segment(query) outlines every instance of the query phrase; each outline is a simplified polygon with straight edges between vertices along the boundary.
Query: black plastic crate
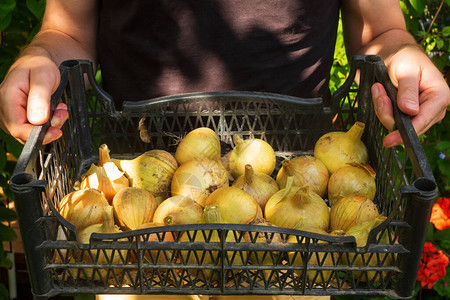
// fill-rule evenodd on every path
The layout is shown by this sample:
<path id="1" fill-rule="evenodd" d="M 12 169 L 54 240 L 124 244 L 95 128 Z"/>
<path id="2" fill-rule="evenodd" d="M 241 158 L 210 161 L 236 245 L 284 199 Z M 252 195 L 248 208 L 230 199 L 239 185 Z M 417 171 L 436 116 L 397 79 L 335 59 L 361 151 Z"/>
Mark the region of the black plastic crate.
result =
<path id="1" fill-rule="evenodd" d="M 42 146 L 43 135 L 50 124 L 34 127 L 19 159 L 11 181 L 33 292 L 38 297 L 51 297 L 59 294 L 68 295 L 87 293 L 144 294 L 263 295 L 382 295 L 394 298 L 408 298 L 412 295 L 432 206 L 437 190 L 431 170 L 409 118 L 396 108 L 394 118 L 406 145 L 388 149 L 383 147 L 382 141 L 387 132 L 374 114 L 369 87 L 376 81 L 383 83 L 392 99 L 396 99 L 396 91 L 389 79 L 384 63 L 378 56 L 355 56 L 352 61 L 349 77 L 340 89 L 334 93 L 332 106 L 324 108 L 321 99 L 304 99 L 276 94 L 232 91 L 177 95 L 133 103 L 125 103 L 121 111 L 115 109 L 111 97 L 100 88 L 95 80 L 91 64 L 86 61 L 66 61 L 61 66 L 61 85 L 52 97 L 52 110 L 60 100 L 68 105 L 70 117 L 63 128 L 63 138 L 48 145 Z M 316 140 L 323 134 L 332 130 L 348 130 L 356 120 L 366 123 L 363 139 L 369 150 L 370 163 L 377 173 L 377 194 L 374 201 L 387 220 L 372 231 L 366 247 L 357 247 L 353 237 L 333 237 L 285 228 L 234 224 L 209 224 L 169 226 L 112 234 L 94 234 L 89 245 L 79 243 L 74 226 L 61 217 L 55 208 L 64 195 L 72 191 L 74 183 L 90 164 L 97 161 L 98 146 L 106 142 L 114 158 L 131 158 L 151 149 L 162 149 L 175 153 L 174 136 L 182 136 L 194 128 L 204 126 L 212 128 L 220 137 L 224 146 L 232 147 L 232 136 L 237 133 L 244 137 L 262 138 L 273 146 L 279 159 L 302 154 L 311 154 Z M 143 142 L 139 135 L 139 123 L 144 124 L 150 137 L 150 142 Z M 343 263 L 353 255 L 365 258 L 362 266 Z M 389 244 L 380 244 L 377 238 L 379 232 L 389 234 Z M 107 263 L 97 263 L 99 252 L 109 257 Z M 289 256 L 289 251 L 302 258 L 302 265 Z M 281 235 L 282 243 L 271 243 L 274 234 Z M 180 241 L 182 232 L 190 235 L 190 241 Z M 297 243 L 286 243 L 291 235 L 297 237 Z M 258 236 L 266 237 L 267 243 L 255 242 Z M 170 234 L 174 235 L 174 243 L 164 240 Z M 85 78 L 91 83 L 91 88 L 85 89 Z M 319 258 L 316 264 L 307 262 L 311 259 Z M 357 73 L 359 80 L 358 86 L 354 81 Z"/>

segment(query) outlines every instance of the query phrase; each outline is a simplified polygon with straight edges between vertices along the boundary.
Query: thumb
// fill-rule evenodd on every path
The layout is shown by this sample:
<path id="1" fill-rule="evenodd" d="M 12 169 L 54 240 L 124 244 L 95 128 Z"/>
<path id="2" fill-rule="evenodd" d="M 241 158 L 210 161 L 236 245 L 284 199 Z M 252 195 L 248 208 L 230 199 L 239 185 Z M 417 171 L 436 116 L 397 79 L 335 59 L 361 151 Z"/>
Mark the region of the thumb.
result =
<path id="1" fill-rule="evenodd" d="M 43 66 L 30 70 L 30 86 L 27 104 L 27 118 L 30 123 L 36 125 L 42 125 L 48 120 L 50 113 L 50 102 L 51 96 L 58 86 L 59 85 L 60 77 L 59 71 L 56 65 L 46 65 L 48 66 Z"/>

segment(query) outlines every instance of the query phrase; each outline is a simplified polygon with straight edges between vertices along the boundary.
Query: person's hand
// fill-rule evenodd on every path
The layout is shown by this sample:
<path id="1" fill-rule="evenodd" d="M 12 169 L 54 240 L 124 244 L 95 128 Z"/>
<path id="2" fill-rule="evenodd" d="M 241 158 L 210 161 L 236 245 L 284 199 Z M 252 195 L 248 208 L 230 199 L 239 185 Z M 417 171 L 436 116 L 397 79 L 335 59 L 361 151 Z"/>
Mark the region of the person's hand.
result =
<path id="1" fill-rule="evenodd" d="M 48 120 L 50 113 L 50 100 L 52 93 L 54 93 L 59 85 L 60 77 L 59 69 L 52 60 L 44 56 L 23 56 L 16 61 L 11 68 L 0 86 L 0 128 L 15 138 L 22 143 L 25 143 L 34 125 L 42 125 Z M 59 103 L 52 117 L 51 124 L 44 138 L 44 144 L 48 143 L 59 138 L 62 134 L 60 128 L 68 117 L 67 108 L 65 104 Z"/>
<path id="2" fill-rule="evenodd" d="M 390 77 L 393 83 L 398 88 L 397 101 L 399 109 L 406 114 L 411 116 L 412 123 L 418 135 L 425 133 L 432 125 L 443 119 L 450 103 L 450 92 L 449 87 L 440 72 L 422 51 L 417 46 L 409 46 L 403 48 L 394 55 L 389 61 L 388 68 Z M 371 90 L 376 114 L 380 120 L 387 129 L 392 131 L 394 128 L 394 121 L 392 104 L 381 84 L 377 83 L 373 85 Z M 384 140 L 384 147 L 390 147 L 404 143 L 397 129 L 387 135 Z"/>

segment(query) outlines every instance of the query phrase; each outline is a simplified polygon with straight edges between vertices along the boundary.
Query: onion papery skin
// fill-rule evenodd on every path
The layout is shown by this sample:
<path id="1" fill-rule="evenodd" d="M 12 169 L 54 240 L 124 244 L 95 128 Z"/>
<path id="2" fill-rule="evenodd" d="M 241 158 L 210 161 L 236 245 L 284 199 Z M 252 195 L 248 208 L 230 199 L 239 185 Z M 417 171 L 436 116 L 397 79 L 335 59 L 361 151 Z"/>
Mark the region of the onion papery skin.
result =
<path id="1" fill-rule="evenodd" d="M 353 163 L 339 169 L 331 175 L 328 184 L 328 198 L 331 206 L 335 204 L 340 198 L 354 194 L 358 194 L 366 197 L 372 200 L 374 200 L 376 192 L 376 182 L 375 180 L 376 174 L 369 164 L 357 164 Z"/>
<path id="2" fill-rule="evenodd" d="M 205 127 L 200 127 L 189 132 L 180 142 L 177 147 L 175 154 L 175 158 L 180 165 L 194 159 L 205 158 L 213 160 L 220 160 L 221 150 L 221 146 L 220 141 L 218 136 L 212 129 Z"/>
<path id="3" fill-rule="evenodd" d="M 247 224 L 258 218 L 262 218 L 263 216 L 260 206 L 252 196 L 246 192 L 236 187 L 222 187 L 213 192 L 205 201 L 205 205 L 212 205 L 218 207 L 224 222 L 238 224 Z"/>
<path id="4" fill-rule="evenodd" d="M 111 159 L 118 166 L 120 170 L 124 171 L 131 180 L 132 186 L 145 189 L 151 193 L 159 203 L 170 196 L 170 186 L 175 170 L 179 167 L 174 157 L 167 151 L 155 149 L 146 152 L 131 160 L 123 160 Z"/>
<path id="5" fill-rule="evenodd" d="M 251 165 L 246 165 L 245 174 L 240 176 L 233 182 L 232 186 L 239 188 L 245 191 L 251 195 L 257 201 L 260 206 L 263 211 L 267 202 L 273 194 L 279 191 L 278 183 L 270 176 L 264 173 L 258 172 L 254 172 Z"/>
<path id="6" fill-rule="evenodd" d="M 89 226 L 102 223 L 103 217 L 103 208 L 109 205 L 108 201 L 100 191 L 90 188 L 92 189 L 85 189 L 74 191 L 64 196 L 58 205 L 58 210 L 62 217 L 74 225 L 79 232 Z"/>
<path id="7" fill-rule="evenodd" d="M 114 215 L 117 223 L 123 231 L 134 230 L 141 226 L 142 224 L 151 222 L 158 203 L 151 193 L 144 189 L 133 187 L 128 187 L 120 190 L 113 199 L 112 203 L 114 210 Z"/>
<path id="8" fill-rule="evenodd" d="M 301 187 L 305 186 L 309 186 L 311 190 L 323 198 L 327 191 L 327 186 L 329 178 L 329 172 L 326 166 L 318 159 L 313 156 L 308 155 L 300 156 L 282 162 L 282 166 L 277 175 L 276 180 L 281 190 L 286 187 L 286 185 L 288 176 L 294 176 L 293 185 Z"/>
<path id="9" fill-rule="evenodd" d="M 255 172 L 259 172 L 271 175 L 275 169 L 276 161 L 276 157 L 274 149 L 265 141 L 261 139 L 248 139 L 244 140 L 235 134 L 234 140 L 235 146 L 231 152 L 229 159 L 229 165 L 231 174 L 233 178 L 237 178 L 245 173 L 245 165 L 250 164 Z"/>
<path id="10" fill-rule="evenodd" d="M 329 226 L 329 208 L 323 199 L 315 193 L 309 190 L 309 186 L 303 188 L 292 186 L 292 181 L 291 179 L 286 188 L 281 190 L 273 195 L 266 204 L 264 217 L 270 222 L 278 226 L 295 229 L 300 229 L 304 227 L 316 227 L 321 229 L 327 231 Z"/>
<path id="11" fill-rule="evenodd" d="M 348 258 L 346 255 L 342 256 L 343 263 L 347 265 L 351 262 L 353 266 L 364 266 L 364 261 L 366 266 L 372 267 L 380 265 L 378 262 L 384 262 L 382 266 L 391 266 L 393 265 L 396 254 L 389 253 L 385 254 L 378 254 L 374 253 L 360 254 L 349 253 Z M 354 236 L 356 241 L 357 247 L 364 247 L 366 246 L 370 231 L 386 220 L 386 217 L 380 215 L 380 216 L 370 221 L 363 222 L 352 227 L 347 231 L 346 236 Z M 353 271 L 352 274 L 355 279 L 364 282 L 381 282 L 380 274 L 375 271 L 369 271 L 365 272 L 361 271 Z M 383 245 L 381 244 L 390 245 L 389 237 L 385 231 L 378 244 Z M 382 273 L 384 278 L 388 277 L 389 271 L 383 271 Z M 378 241 L 379 236 L 377 238 Z"/>
<path id="12" fill-rule="evenodd" d="M 342 198 L 335 203 L 331 208 L 330 213 L 330 231 L 339 230 L 346 231 L 355 225 L 363 222 L 370 221 L 376 218 L 380 215 L 376 206 L 373 201 L 364 196 L 358 195 L 351 195 Z"/>
<path id="13" fill-rule="evenodd" d="M 204 159 L 191 160 L 182 165 L 176 170 L 171 183 L 171 190 L 172 196 L 177 196 L 181 195 L 192 199 L 203 207 L 206 205 L 205 202 L 207 197 L 214 191 L 219 188 L 224 187 L 229 185 L 228 174 L 225 168 L 221 162 L 204 158 Z"/>
<path id="14" fill-rule="evenodd" d="M 332 256 L 335 255 L 333 252 L 309 252 L 309 259 L 307 262 L 308 266 L 314 266 L 333 267 L 333 260 Z M 333 271 L 324 270 L 320 271 L 311 270 L 307 272 L 309 278 L 309 282 L 316 284 L 329 283 L 331 278 L 333 275 Z M 293 265 L 299 266 L 299 269 L 295 269 L 294 272 L 300 276 L 303 276 L 303 266 L 304 264 L 301 252 L 289 252 L 288 256 Z M 315 227 L 305 227 L 300 230 L 326 235 L 331 235 L 322 229 Z M 298 243 L 298 237 L 294 235 L 290 235 L 288 239 L 288 243 Z M 326 241 L 318 240 L 317 243 L 327 243 Z"/>
<path id="15" fill-rule="evenodd" d="M 195 224 L 200 223 L 202 218 L 203 212 L 203 207 L 195 201 L 190 198 L 181 195 L 171 197 L 163 201 L 156 209 L 153 216 L 153 222 L 165 225 Z"/>
<path id="16" fill-rule="evenodd" d="M 101 224 L 95 224 L 86 228 L 79 233 L 79 241 L 84 244 L 89 244 L 92 233 L 118 233 L 123 232 L 116 226 L 115 226 L 112 206 L 107 205 L 103 210 L 103 220 Z M 95 250 L 91 249 L 92 256 L 97 258 L 96 264 L 102 264 L 106 265 L 110 262 L 112 264 L 119 264 L 123 263 L 121 257 L 126 257 L 126 250 L 122 250 L 120 256 L 119 250 Z M 113 273 L 118 276 L 122 273 L 122 269 L 114 269 L 108 274 L 108 269 L 104 268 L 101 268 L 94 272 L 94 268 L 84 268 L 86 275 L 82 272 L 80 272 L 80 277 L 84 279 L 97 281 L 102 280 L 106 281 L 114 276 Z M 87 254 L 83 256 L 83 262 L 91 264 L 93 263 L 91 256 Z M 78 272 L 75 268 L 72 272 Z M 97 273 L 101 273 L 101 276 Z"/>
<path id="17" fill-rule="evenodd" d="M 322 161 L 327 167 L 330 173 L 331 174 L 341 167 L 345 167 L 349 163 L 368 163 L 368 151 L 361 139 L 365 126 L 365 124 L 361 122 L 356 122 L 347 132 L 337 131 L 330 132 L 325 134 L 319 138 L 315 145 L 314 152 L 314 156 Z"/>

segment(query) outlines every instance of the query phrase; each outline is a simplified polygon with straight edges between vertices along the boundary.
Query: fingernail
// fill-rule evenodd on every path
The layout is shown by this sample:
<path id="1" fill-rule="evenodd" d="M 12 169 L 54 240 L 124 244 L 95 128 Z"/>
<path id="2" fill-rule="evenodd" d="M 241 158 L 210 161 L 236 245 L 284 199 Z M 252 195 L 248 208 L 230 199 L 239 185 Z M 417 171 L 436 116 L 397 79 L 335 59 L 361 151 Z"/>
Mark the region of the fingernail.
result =
<path id="1" fill-rule="evenodd" d="M 46 115 L 46 111 L 39 108 L 38 109 L 34 109 L 30 111 L 28 119 L 30 123 L 42 123 Z"/>
<path id="2" fill-rule="evenodd" d="M 409 100 L 405 100 L 404 104 L 406 108 L 410 109 L 411 110 L 417 110 L 418 108 L 418 106 L 416 101 Z"/>
<path id="3" fill-rule="evenodd" d="M 372 88 L 372 95 L 374 99 L 375 97 L 375 99 L 379 97 L 380 93 L 380 89 L 377 85 L 373 85 Z"/>

